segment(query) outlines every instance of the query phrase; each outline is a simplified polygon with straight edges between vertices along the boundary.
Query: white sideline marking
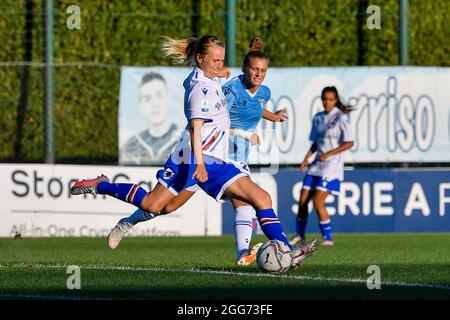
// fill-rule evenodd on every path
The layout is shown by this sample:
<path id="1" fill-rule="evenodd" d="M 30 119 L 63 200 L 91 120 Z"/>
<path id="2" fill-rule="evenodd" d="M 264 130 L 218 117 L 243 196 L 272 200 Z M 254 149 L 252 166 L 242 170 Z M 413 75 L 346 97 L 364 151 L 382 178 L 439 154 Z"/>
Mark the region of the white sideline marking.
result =
<path id="1" fill-rule="evenodd" d="M 300 280 L 321 281 L 366 284 L 367 280 L 365 279 L 351 278 L 336 278 L 319 276 L 317 277 L 280 274 L 274 274 L 247 272 L 238 272 L 222 270 L 213 270 L 194 268 L 187 268 L 183 269 L 179 268 L 174 269 L 170 268 L 146 267 L 114 266 L 95 265 L 83 266 L 81 264 L 80 268 L 87 270 L 104 270 L 135 271 L 166 272 L 177 272 L 211 274 L 252 277 L 275 278 L 279 278 Z M 413 287 L 420 288 L 438 289 L 450 291 L 450 286 L 441 284 L 414 283 L 399 281 L 385 281 L 380 284 L 384 286 Z M 0 292 L 0 297 L 13 298 L 44 298 L 67 299 L 91 299 L 88 297 L 79 298 L 70 296 L 49 296 L 37 294 L 21 294 L 15 295 L 3 293 Z M 16 267 L 46 269 L 62 269 L 68 267 L 65 265 L 56 265 L 34 264 L 30 267 L 21 264 L 19 265 L 0 265 L 0 268 L 7 267 Z"/>

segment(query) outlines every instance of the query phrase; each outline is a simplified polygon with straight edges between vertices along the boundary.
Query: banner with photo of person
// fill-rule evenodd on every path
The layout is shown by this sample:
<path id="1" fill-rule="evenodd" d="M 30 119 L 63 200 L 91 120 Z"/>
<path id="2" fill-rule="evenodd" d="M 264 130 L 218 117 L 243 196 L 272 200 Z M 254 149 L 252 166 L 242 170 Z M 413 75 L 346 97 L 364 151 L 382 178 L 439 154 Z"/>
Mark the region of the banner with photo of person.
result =
<path id="1" fill-rule="evenodd" d="M 289 118 L 286 122 L 273 124 L 262 119 L 257 129 L 262 144 L 251 147 L 249 164 L 299 164 L 310 146 L 309 135 L 313 116 L 322 109 L 321 92 L 325 86 L 336 86 L 343 102 L 356 107 L 350 114 L 351 123 L 355 136 L 355 145 L 346 155 L 346 163 L 391 162 L 448 162 L 450 158 L 450 91 L 448 87 L 450 80 L 450 69 L 435 67 L 307 67 L 301 68 L 269 68 L 264 84 L 271 89 L 272 97 L 265 107 L 272 112 L 285 107 Z M 121 165 L 163 165 L 186 124 L 183 105 L 184 93 L 183 82 L 192 69 L 185 67 L 122 67 L 119 112 L 119 161 Z M 231 78 L 240 74 L 240 68 L 231 68 Z M 222 84 L 230 80 L 222 79 Z"/>

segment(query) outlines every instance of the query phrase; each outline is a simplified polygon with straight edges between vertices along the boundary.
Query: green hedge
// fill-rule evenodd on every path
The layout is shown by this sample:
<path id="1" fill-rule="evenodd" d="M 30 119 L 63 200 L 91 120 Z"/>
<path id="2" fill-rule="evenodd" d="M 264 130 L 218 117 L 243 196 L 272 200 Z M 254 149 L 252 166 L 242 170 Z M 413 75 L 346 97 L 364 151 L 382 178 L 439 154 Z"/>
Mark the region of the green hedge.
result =
<path id="1" fill-rule="evenodd" d="M 105 65 L 79 65 L 59 66 L 55 68 L 55 103 L 56 155 L 58 163 L 117 163 L 117 131 L 118 101 L 121 65 L 169 65 L 159 52 L 160 36 L 185 37 L 194 35 L 213 34 L 226 40 L 225 24 L 226 0 L 196 1 L 85 0 L 76 3 L 72 0 L 55 0 L 55 59 L 57 63 L 86 62 Z M 314 0 L 253 1 L 240 0 L 237 4 L 237 65 L 245 53 L 251 37 L 260 36 L 264 41 L 273 66 L 321 66 L 398 65 L 398 1 L 390 0 L 371 1 L 361 0 L 318 1 Z M 43 75 L 43 67 L 0 66 L 0 161 L 41 162 L 44 156 Z M 27 61 L 43 63 L 43 37 L 42 0 L 0 2 L 0 62 Z M 410 0 L 409 36 L 410 40 L 409 64 L 414 65 L 450 66 L 450 29 L 446 15 L 450 10 L 450 0 L 425 1 Z M 67 30 L 66 25 L 66 7 L 72 4 L 81 6 L 81 30 Z M 375 4 L 381 7 L 381 30 L 366 29 L 366 6 Z"/>

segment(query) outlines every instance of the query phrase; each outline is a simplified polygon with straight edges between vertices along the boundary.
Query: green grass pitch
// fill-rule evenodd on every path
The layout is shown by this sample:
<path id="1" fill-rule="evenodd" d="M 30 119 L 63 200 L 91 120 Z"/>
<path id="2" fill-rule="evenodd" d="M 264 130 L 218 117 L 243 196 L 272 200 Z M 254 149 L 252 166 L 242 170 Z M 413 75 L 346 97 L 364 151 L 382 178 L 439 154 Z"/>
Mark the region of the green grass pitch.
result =
<path id="1" fill-rule="evenodd" d="M 335 247 L 330 248 L 322 247 L 298 269 L 275 275 L 260 272 L 256 265 L 238 268 L 234 265 L 235 253 L 233 236 L 213 237 L 168 237 L 126 238 L 115 251 L 108 249 L 104 238 L 48 238 L 0 239 L 0 299 L 149 299 L 153 300 L 190 299 L 245 299 L 258 300 L 289 299 L 450 299 L 450 234 L 416 234 L 335 234 Z M 81 272 L 81 290 L 69 290 L 66 283 L 71 274 L 67 274 L 68 265 L 79 265 Z M 367 269 L 371 264 L 380 267 L 381 289 L 368 290 L 366 281 L 369 276 Z M 265 237 L 257 236 L 252 242 L 265 241 Z"/>

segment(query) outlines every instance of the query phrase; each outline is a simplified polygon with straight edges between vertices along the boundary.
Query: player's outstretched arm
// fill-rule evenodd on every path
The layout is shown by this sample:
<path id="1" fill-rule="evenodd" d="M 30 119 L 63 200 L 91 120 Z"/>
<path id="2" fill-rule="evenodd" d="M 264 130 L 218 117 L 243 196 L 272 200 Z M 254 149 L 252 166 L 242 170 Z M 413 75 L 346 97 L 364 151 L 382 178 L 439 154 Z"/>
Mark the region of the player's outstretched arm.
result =
<path id="1" fill-rule="evenodd" d="M 259 145 L 260 143 L 260 139 L 258 135 L 254 133 L 243 130 L 242 129 L 230 128 L 229 130 L 230 134 L 244 138 L 250 141 L 252 145 Z"/>
<path id="2" fill-rule="evenodd" d="M 305 171 L 309 164 L 309 158 L 316 152 L 317 148 L 317 144 L 314 142 L 311 146 L 306 155 L 303 161 L 300 166 L 300 170 L 303 172 Z"/>
<path id="3" fill-rule="evenodd" d="M 286 114 L 286 109 L 281 109 L 275 112 L 276 113 L 271 112 L 266 109 L 265 109 L 262 117 L 267 120 L 274 122 L 283 122 L 288 119 L 288 118 Z"/>

